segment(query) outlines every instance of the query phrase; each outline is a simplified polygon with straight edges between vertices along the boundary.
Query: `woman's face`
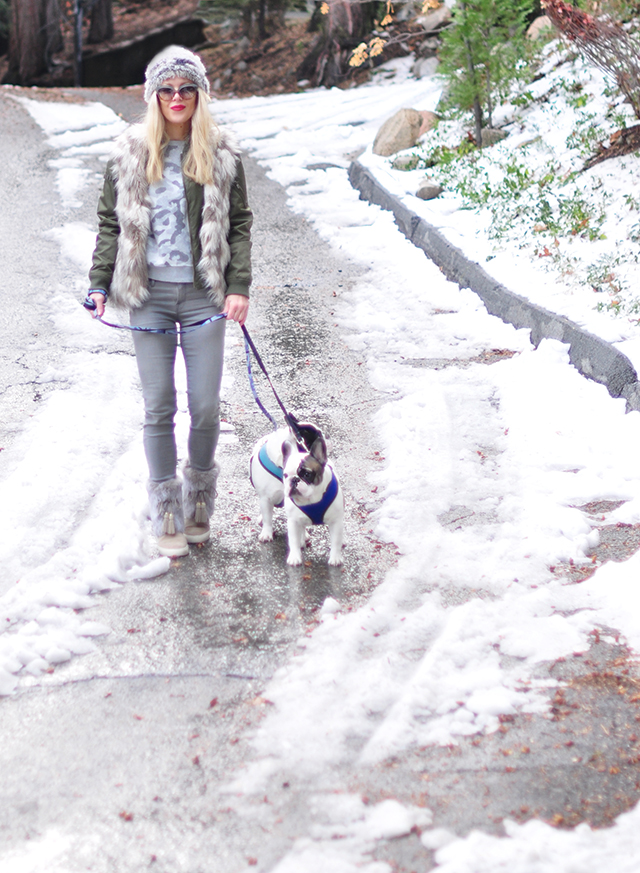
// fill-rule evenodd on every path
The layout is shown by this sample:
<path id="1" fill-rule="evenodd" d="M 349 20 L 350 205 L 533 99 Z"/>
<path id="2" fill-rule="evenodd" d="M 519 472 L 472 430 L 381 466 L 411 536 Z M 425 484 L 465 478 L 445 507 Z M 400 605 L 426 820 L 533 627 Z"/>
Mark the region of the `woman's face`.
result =
<path id="1" fill-rule="evenodd" d="M 194 84 L 191 80 L 180 77 L 174 77 L 164 81 L 160 87 L 165 88 L 173 89 L 174 92 L 170 100 L 161 99 L 159 95 L 157 97 L 163 117 L 168 124 L 180 126 L 183 130 L 188 131 L 192 117 L 195 111 L 197 105 L 198 97 L 197 93 L 189 99 L 185 99 L 177 92 L 183 85 L 194 86 Z"/>

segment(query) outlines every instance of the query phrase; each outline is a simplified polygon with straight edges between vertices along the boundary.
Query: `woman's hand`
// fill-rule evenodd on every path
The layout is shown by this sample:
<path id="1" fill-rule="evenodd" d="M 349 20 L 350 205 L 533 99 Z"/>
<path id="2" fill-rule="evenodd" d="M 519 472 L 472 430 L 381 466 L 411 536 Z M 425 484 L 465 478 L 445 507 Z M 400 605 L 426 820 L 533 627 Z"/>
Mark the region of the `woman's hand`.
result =
<path id="1" fill-rule="evenodd" d="M 243 295 L 237 294 L 231 294 L 226 297 L 224 312 L 228 320 L 236 321 L 241 327 L 245 322 L 247 317 L 249 306 L 249 298 Z"/>
<path id="2" fill-rule="evenodd" d="M 96 310 L 91 314 L 93 318 L 97 317 L 101 317 L 104 313 L 105 309 L 105 295 L 99 292 L 96 292 L 88 295 L 94 302 L 96 305 Z"/>

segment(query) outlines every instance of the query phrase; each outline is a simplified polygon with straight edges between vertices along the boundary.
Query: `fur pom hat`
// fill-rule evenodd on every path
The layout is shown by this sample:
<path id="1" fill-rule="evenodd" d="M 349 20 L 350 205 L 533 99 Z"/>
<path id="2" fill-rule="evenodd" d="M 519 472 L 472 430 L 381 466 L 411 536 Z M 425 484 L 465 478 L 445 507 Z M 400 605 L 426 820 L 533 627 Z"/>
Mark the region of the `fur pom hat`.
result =
<path id="1" fill-rule="evenodd" d="M 145 82 L 144 99 L 148 104 L 156 90 L 169 78 L 179 77 L 188 79 L 209 95 L 210 89 L 206 69 L 200 58 L 196 54 L 181 46 L 169 46 L 156 55 L 147 66 L 145 73 Z"/>

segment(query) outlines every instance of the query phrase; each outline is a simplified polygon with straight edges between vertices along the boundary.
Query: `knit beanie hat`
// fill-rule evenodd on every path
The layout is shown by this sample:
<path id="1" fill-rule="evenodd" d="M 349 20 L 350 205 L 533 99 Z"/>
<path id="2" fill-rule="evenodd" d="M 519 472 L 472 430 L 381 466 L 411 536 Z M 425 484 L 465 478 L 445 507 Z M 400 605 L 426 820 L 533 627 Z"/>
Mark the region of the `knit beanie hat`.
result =
<path id="1" fill-rule="evenodd" d="M 169 78 L 179 77 L 188 79 L 208 94 L 210 90 L 206 68 L 198 56 L 186 48 L 174 45 L 164 49 L 153 58 L 148 65 L 145 72 L 145 82 L 144 99 L 148 104 L 158 87 Z"/>

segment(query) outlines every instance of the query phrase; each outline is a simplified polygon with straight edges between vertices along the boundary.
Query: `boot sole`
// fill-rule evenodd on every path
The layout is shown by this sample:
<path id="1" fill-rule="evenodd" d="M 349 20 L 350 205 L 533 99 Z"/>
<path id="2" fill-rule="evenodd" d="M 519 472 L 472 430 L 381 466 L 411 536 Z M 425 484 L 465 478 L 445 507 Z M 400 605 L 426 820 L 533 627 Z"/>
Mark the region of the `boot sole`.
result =
<path id="1" fill-rule="evenodd" d="M 207 531 L 200 533 L 193 534 L 185 533 L 186 539 L 188 544 L 198 544 L 206 542 L 210 539 L 210 532 L 208 529 Z"/>

